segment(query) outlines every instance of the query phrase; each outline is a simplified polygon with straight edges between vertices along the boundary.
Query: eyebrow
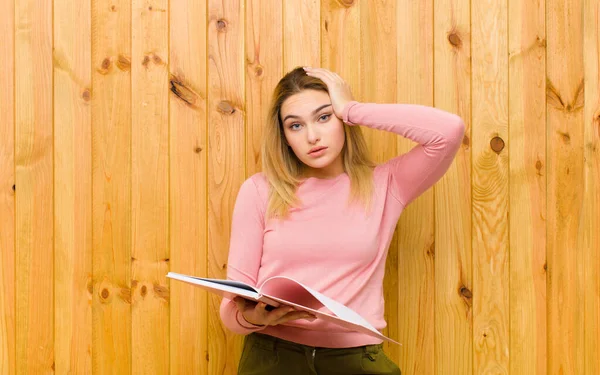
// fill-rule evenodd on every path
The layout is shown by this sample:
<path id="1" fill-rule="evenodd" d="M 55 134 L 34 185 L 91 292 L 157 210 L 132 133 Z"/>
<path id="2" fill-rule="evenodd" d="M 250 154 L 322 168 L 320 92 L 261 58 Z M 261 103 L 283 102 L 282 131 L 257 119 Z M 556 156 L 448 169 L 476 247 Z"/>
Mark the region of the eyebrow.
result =
<path id="1" fill-rule="evenodd" d="M 330 104 L 326 104 L 324 105 L 323 105 L 314 110 L 312 113 L 314 115 L 324 108 L 332 105 Z M 282 120 L 282 124 L 283 123 L 289 118 L 300 118 L 299 116 L 293 115 L 288 115 Z"/>

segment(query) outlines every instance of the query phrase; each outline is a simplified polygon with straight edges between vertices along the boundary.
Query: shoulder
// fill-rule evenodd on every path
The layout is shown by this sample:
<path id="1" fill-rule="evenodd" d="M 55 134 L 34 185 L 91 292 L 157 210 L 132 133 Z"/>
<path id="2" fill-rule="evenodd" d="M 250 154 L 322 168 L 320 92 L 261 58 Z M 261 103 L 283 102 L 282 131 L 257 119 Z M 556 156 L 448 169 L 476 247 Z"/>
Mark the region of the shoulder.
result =
<path id="1" fill-rule="evenodd" d="M 259 172 L 252 175 L 245 180 L 241 186 L 240 189 L 239 195 L 243 196 L 246 198 L 253 198 L 262 203 L 266 202 L 268 195 L 268 182 L 263 172 Z"/>

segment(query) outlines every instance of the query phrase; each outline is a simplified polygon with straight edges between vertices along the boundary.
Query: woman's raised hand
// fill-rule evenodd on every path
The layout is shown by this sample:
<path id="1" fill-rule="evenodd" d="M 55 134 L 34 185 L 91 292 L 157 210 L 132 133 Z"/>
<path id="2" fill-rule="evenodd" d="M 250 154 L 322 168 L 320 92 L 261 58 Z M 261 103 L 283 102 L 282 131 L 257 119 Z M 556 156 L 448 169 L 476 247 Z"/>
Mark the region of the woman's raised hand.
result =
<path id="1" fill-rule="evenodd" d="M 307 75 L 318 78 L 324 82 L 327 86 L 335 115 L 340 119 L 342 119 L 342 113 L 347 103 L 354 100 L 351 90 L 346 81 L 341 78 L 338 74 L 322 68 L 303 67 Z"/>
<path id="2" fill-rule="evenodd" d="M 270 311 L 266 310 L 266 304 L 261 302 L 257 303 L 245 299 L 241 297 L 235 297 L 233 301 L 235 302 L 239 310 L 242 314 L 244 318 L 248 323 L 259 326 L 273 326 L 297 319 L 305 319 L 312 321 L 317 318 L 315 316 L 307 312 L 295 310 L 294 308 L 287 306 L 281 306 Z"/>

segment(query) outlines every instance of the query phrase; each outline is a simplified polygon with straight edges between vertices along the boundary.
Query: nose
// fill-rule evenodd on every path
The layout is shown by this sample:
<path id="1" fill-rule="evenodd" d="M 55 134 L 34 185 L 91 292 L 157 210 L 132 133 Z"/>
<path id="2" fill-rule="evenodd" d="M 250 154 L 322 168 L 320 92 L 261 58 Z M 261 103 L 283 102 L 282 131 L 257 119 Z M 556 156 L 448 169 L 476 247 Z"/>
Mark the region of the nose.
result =
<path id="1" fill-rule="evenodd" d="M 314 125 L 308 125 L 307 128 L 307 139 L 310 144 L 314 144 L 320 140 L 320 135 Z"/>

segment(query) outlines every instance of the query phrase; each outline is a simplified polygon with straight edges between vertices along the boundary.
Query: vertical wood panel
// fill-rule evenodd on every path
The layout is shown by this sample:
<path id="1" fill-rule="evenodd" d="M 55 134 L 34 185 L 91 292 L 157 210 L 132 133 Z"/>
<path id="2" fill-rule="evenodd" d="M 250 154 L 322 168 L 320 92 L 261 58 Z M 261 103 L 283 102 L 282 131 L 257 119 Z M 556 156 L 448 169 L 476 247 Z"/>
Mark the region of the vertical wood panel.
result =
<path id="1" fill-rule="evenodd" d="M 434 102 L 436 107 L 459 115 L 466 124 L 465 137 L 452 165 L 435 187 L 435 216 L 436 226 L 434 255 L 435 259 L 435 344 L 434 353 L 435 367 L 433 372 L 437 374 L 472 374 L 473 358 L 472 354 L 473 294 L 471 192 L 471 49 L 470 0 L 439 0 L 434 2 L 434 83 Z"/>
<path id="2" fill-rule="evenodd" d="M 92 358 L 90 349 L 92 345 L 92 285 L 91 168 L 91 7 L 90 0 L 71 2 L 54 1 L 54 184 L 55 198 L 54 207 L 56 215 L 55 226 L 55 278 L 54 282 L 55 296 L 55 369 L 58 374 L 71 373 L 80 374 L 92 372 Z"/>
<path id="3" fill-rule="evenodd" d="M 583 34 L 584 74 L 585 79 L 584 128 L 583 142 L 584 146 L 584 174 L 585 184 L 583 202 L 585 202 L 582 220 L 580 239 L 584 260 L 585 327 L 584 348 L 585 363 L 582 372 L 586 374 L 600 374 L 600 235 L 598 234 L 600 226 L 600 2 L 596 0 L 585 0 L 583 6 L 584 21 Z"/>
<path id="4" fill-rule="evenodd" d="M 473 373 L 507 373 L 509 369 L 509 312 L 508 203 L 508 120 L 507 0 L 488 0 L 471 2 L 472 26 L 472 95 L 473 181 L 472 185 L 473 213 Z"/>
<path id="5" fill-rule="evenodd" d="M 132 0 L 132 64 L 131 68 L 132 86 L 132 143 L 131 147 L 132 161 L 132 307 L 132 374 L 167 374 L 169 370 L 169 296 L 166 284 L 166 275 L 169 269 L 169 226 L 168 221 L 169 169 L 168 56 L 168 0 L 156 0 L 151 3 L 144 0 Z"/>
<path id="6" fill-rule="evenodd" d="M 548 374 L 566 373 L 570 374 L 583 373 L 583 332 L 584 328 L 583 311 L 584 302 L 583 297 L 582 248 L 578 246 L 578 234 L 582 218 L 582 207 L 584 203 L 583 135 L 584 79 L 583 73 L 582 4 L 580 0 L 564 1 L 548 0 L 546 9 L 547 23 L 547 94 L 548 186 L 547 206 L 548 214 L 547 231 L 548 301 Z"/>
<path id="7" fill-rule="evenodd" d="M 397 31 L 397 1 L 380 1 L 378 2 L 360 2 L 360 37 L 359 41 L 360 45 L 360 82 L 358 88 L 359 94 L 357 99 L 364 102 L 393 103 L 397 102 L 397 46 Z M 404 343 L 405 339 L 402 332 L 405 328 L 399 317 L 406 317 L 406 314 L 400 314 L 398 296 L 400 282 L 397 263 L 402 264 L 403 258 L 399 251 L 398 230 L 396 230 L 390 244 L 386 265 L 384 283 L 385 317 L 387 324 L 384 333 Z M 401 138 L 387 132 L 361 127 L 370 151 L 372 159 L 377 163 L 383 163 L 398 155 L 396 141 Z M 393 348 L 386 343 L 386 348 L 392 358 L 397 361 L 401 350 L 406 348 L 406 344 L 401 348 Z M 399 362 L 400 367 L 404 368 L 403 363 Z M 387 47 L 381 49 L 382 44 Z"/>
<path id="8" fill-rule="evenodd" d="M 546 374 L 546 272 L 544 268 L 546 260 L 546 172 L 545 59 L 546 50 L 545 33 L 545 1 L 529 2 L 509 0 L 509 63 L 510 79 L 509 96 L 510 118 L 509 138 L 510 164 L 510 304 L 510 374 Z"/>
<path id="9" fill-rule="evenodd" d="M 435 251 L 434 234 L 434 191 L 432 187 L 409 205 L 401 215 L 398 226 L 398 242 L 399 262 L 394 263 L 395 269 L 388 268 L 398 279 L 398 284 L 402 286 L 402 292 L 389 296 L 398 307 L 390 309 L 389 316 L 395 317 L 399 325 L 399 341 L 404 345 L 400 348 L 402 363 L 401 368 L 408 374 L 433 374 L 435 362 L 430 359 L 434 351 L 434 255 Z M 433 31 L 433 0 L 414 2 L 402 2 L 397 5 L 397 102 L 433 106 Z M 418 144 L 405 138 L 398 138 L 398 153 L 406 153 Z M 386 78 L 380 77 L 384 83 Z"/>
<path id="10" fill-rule="evenodd" d="M 283 47 L 282 18 L 283 6 L 281 1 L 261 0 L 247 1 L 246 18 L 246 35 L 245 39 L 246 45 L 246 116 L 247 120 L 246 127 L 246 178 L 262 170 L 260 151 L 264 125 L 267 121 L 268 111 L 273 91 L 283 74 Z"/>
<path id="11" fill-rule="evenodd" d="M 284 74 L 299 66 L 308 66 L 319 67 L 321 62 L 320 25 L 320 0 L 283 0 L 283 62 Z"/>
<path id="12" fill-rule="evenodd" d="M 15 189 L 14 160 L 15 147 L 14 88 L 15 59 L 14 50 L 15 12 L 13 0 L 0 0 L 0 13 L 4 19 L 0 24 L 0 79 L 0 109 L 0 138 L 2 142 L 0 148 L 0 222 L 2 226 L 0 233 L 0 375 L 15 375 Z"/>
<path id="13" fill-rule="evenodd" d="M 231 226 L 231 218 L 237 192 L 245 179 L 245 145 L 244 122 L 245 111 L 244 92 L 244 18 L 244 2 L 237 0 L 224 3 L 218 0 L 208 0 L 208 122 L 209 126 L 208 133 L 208 224 L 209 234 L 208 275 L 212 278 L 225 278 Z M 209 353 L 209 374 L 230 374 L 235 373 L 241 350 L 241 337 L 231 333 L 222 325 L 219 314 L 220 298 L 212 293 L 209 297 L 209 329 L 208 333 Z"/>
<path id="14" fill-rule="evenodd" d="M 361 82 L 359 90 L 361 99 L 366 102 L 389 103 L 395 103 L 397 99 L 396 91 L 397 87 L 396 71 L 397 67 L 397 47 L 405 48 L 397 45 L 396 41 L 398 37 L 396 32 L 397 2 L 393 0 L 383 0 L 376 2 L 360 2 L 360 23 L 361 27 L 360 40 L 361 54 L 360 58 L 361 76 Z M 373 160 L 378 163 L 382 163 L 397 155 L 397 136 L 383 131 L 363 127 L 362 131 L 369 146 Z M 391 306 L 386 306 L 387 309 L 397 310 Z M 390 245 L 390 249 L 393 253 L 394 245 Z M 385 49 L 380 47 L 385 45 Z"/>
<path id="15" fill-rule="evenodd" d="M 206 41 L 206 4 L 194 0 L 170 1 L 170 56 L 169 60 L 170 72 L 170 137 L 169 167 L 170 171 L 170 264 L 173 271 L 192 275 L 207 276 L 207 188 L 207 161 L 206 74 L 207 70 Z M 208 333 L 207 292 L 179 282 L 170 282 L 170 374 L 188 373 L 207 375 L 208 357 L 207 339 Z"/>
<path id="16" fill-rule="evenodd" d="M 92 364 L 94 373 L 130 374 L 132 350 L 131 343 L 131 5 L 129 0 L 114 1 L 110 4 L 97 0 L 93 0 L 92 9 L 92 175 L 93 275 L 93 331 Z"/>
<path id="17" fill-rule="evenodd" d="M 40 0 L 23 0 L 15 2 L 15 67 L 15 124 L 16 212 L 15 220 L 16 234 L 16 373 L 49 374 L 54 372 L 54 325 L 53 218 L 53 182 L 52 47 L 52 2 Z"/>

